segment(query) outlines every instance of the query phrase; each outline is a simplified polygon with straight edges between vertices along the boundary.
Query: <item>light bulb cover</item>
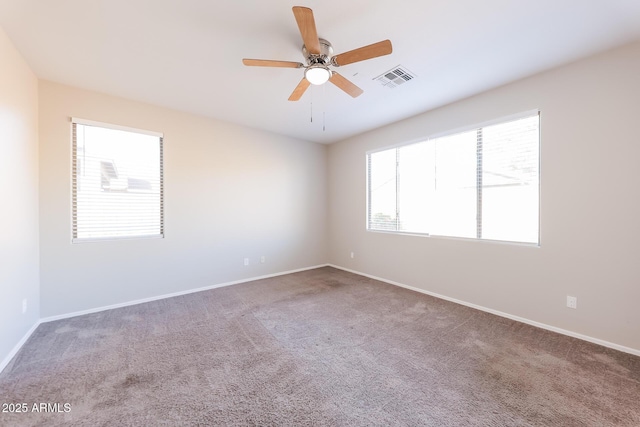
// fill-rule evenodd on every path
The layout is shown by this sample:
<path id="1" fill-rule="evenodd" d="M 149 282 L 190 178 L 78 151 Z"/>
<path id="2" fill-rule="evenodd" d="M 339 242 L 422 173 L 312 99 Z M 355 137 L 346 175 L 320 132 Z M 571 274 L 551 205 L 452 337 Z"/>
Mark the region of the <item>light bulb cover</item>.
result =
<path id="1" fill-rule="evenodd" d="M 319 64 L 314 64 L 306 69 L 305 74 L 305 78 L 310 83 L 314 85 L 321 85 L 327 82 L 331 76 L 331 73 L 327 67 L 323 65 Z"/>

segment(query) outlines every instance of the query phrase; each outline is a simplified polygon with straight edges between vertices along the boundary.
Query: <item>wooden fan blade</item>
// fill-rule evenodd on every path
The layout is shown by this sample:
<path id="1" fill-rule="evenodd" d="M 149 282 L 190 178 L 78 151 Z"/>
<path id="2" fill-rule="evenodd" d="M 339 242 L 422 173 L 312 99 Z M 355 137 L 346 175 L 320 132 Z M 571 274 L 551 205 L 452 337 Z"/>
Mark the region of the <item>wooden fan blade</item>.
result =
<path id="1" fill-rule="evenodd" d="M 307 51 L 312 54 L 319 54 L 321 53 L 319 40 L 316 29 L 315 22 L 312 10 L 310 8 L 298 6 L 294 6 L 292 9 L 302 38 Z"/>
<path id="2" fill-rule="evenodd" d="M 336 66 L 341 66 L 389 54 L 392 53 L 392 45 L 389 39 L 380 42 L 349 51 L 332 57 L 332 63 Z"/>
<path id="3" fill-rule="evenodd" d="M 363 93 L 363 90 L 341 75 L 336 72 L 332 72 L 332 75 L 329 81 L 348 94 L 353 97 L 357 97 Z"/>
<path id="4" fill-rule="evenodd" d="M 284 61 L 272 60 L 250 59 L 242 59 L 244 65 L 249 66 L 277 67 L 294 68 L 298 68 L 303 67 L 303 64 L 299 62 Z"/>
<path id="5" fill-rule="evenodd" d="M 287 99 L 290 101 L 298 101 L 310 85 L 310 83 L 305 79 L 307 78 L 303 78 L 294 90 L 290 97 Z"/>

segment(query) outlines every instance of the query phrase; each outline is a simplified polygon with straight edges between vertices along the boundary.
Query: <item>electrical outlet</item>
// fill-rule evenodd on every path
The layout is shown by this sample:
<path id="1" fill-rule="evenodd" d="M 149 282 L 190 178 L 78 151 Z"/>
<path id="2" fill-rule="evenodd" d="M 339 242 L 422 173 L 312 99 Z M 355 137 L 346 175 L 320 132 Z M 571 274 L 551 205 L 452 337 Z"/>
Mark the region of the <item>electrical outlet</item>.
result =
<path id="1" fill-rule="evenodd" d="M 244 266 L 248 266 L 249 264 L 249 258 L 244 258 Z"/>
<path id="2" fill-rule="evenodd" d="M 354 256 L 354 252 L 350 252 L 350 258 L 352 258 L 353 260 Z"/>
<path id="3" fill-rule="evenodd" d="M 577 297 L 571 296 L 567 296 L 567 303 L 566 303 L 568 308 L 576 309 L 577 307 Z"/>
<path id="4" fill-rule="evenodd" d="M 265 256 L 261 256 L 260 261 L 261 263 L 265 263 L 266 262 L 266 258 Z"/>
<path id="5" fill-rule="evenodd" d="M 27 309 L 27 300 L 26 298 L 22 300 L 22 312 L 23 314 L 26 313 Z"/>

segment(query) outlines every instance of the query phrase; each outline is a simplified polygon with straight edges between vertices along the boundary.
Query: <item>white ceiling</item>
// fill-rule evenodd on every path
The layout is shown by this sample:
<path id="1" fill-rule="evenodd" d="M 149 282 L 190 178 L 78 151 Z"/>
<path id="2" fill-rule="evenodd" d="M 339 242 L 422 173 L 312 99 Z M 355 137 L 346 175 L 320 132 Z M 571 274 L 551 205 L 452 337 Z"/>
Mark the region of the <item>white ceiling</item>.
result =
<path id="1" fill-rule="evenodd" d="M 209 0 L 0 0 L 0 24 L 39 78 L 133 99 L 312 141 L 330 143 L 402 119 L 606 49 L 640 39 L 640 0 L 384 0 L 327 0 L 323 1 L 253 0 L 233 1 Z M 331 41 L 336 54 L 389 38 L 395 50 L 391 55 L 341 67 L 338 71 L 366 91 L 355 100 L 330 84 L 310 88 L 298 103 L 286 100 L 304 74 L 302 69 L 243 67 L 242 58 L 274 59 L 305 62 L 300 49 L 302 43 L 291 9 L 294 4 L 313 8 L 319 36 Z M 406 84 L 390 90 L 371 79 L 400 64 L 418 76 Z"/>

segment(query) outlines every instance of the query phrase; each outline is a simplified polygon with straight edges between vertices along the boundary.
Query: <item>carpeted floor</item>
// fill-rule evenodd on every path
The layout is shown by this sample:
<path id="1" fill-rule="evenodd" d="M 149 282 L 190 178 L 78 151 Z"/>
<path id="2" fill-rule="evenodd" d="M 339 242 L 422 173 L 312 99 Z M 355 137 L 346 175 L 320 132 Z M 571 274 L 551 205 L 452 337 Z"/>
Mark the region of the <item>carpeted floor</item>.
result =
<path id="1" fill-rule="evenodd" d="M 0 413 L 0 425 L 157 426 L 168 425 L 263 426 L 640 426 L 640 358 L 629 355 L 328 267 L 39 325 L 39 327 L 0 377 L 0 403 L 28 403 L 28 413 Z M 33 403 L 59 404 L 41 407 L 55 412 L 33 412 Z"/>

